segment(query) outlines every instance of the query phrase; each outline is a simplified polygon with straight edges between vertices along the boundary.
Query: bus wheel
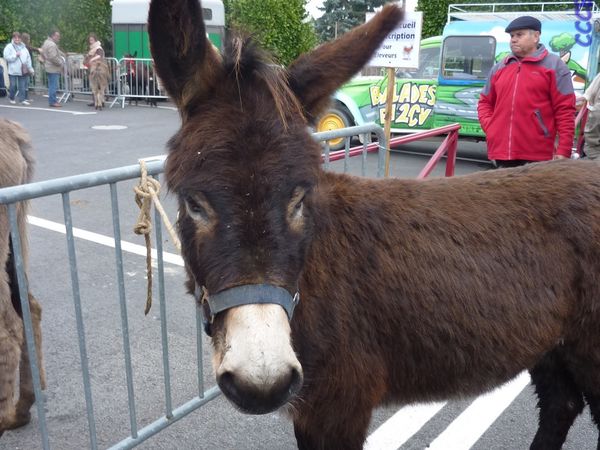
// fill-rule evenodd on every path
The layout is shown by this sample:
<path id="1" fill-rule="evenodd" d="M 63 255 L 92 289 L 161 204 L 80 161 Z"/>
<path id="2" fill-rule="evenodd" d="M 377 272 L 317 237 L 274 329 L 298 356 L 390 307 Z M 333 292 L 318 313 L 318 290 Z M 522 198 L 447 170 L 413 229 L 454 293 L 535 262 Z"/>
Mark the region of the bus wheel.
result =
<path id="1" fill-rule="evenodd" d="M 317 124 L 317 132 L 337 130 L 351 126 L 352 124 L 349 113 L 342 107 L 329 109 L 325 114 L 323 114 L 320 118 Z M 331 150 L 338 150 L 344 148 L 346 138 L 338 138 L 329 140 L 328 143 Z"/>

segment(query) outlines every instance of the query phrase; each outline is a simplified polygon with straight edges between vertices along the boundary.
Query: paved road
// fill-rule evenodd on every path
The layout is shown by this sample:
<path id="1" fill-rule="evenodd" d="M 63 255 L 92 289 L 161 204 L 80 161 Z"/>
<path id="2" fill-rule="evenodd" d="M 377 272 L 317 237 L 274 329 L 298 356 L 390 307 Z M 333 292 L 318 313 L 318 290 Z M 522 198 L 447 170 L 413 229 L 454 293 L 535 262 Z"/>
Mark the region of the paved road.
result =
<path id="1" fill-rule="evenodd" d="M 46 109 L 46 99 L 35 97 L 33 107 L 13 107 L 5 101 L 0 102 L 0 115 L 19 121 L 26 126 L 32 135 L 37 157 L 36 181 L 133 164 L 140 158 L 164 153 L 166 141 L 179 126 L 178 114 L 169 104 L 156 108 L 139 107 L 115 108 L 96 113 L 86 106 L 88 99 L 76 99 L 61 110 Z M 61 198 L 53 197 L 33 201 L 31 215 L 35 218 L 30 228 L 31 254 L 30 283 L 44 307 L 43 334 L 48 381 L 46 412 L 52 448 L 64 450 L 89 448 L 90 444 L 80 372 L 80 362 L 64 236 L 52 229 L 54 223 L 63 224 Z M 527 448 L 536 427 L 535 398 L 524 378 L 490 397 L 403 409 L 387 408 L 377 410 L 374 415 L 368 449 L 396 449 L 516 449 Z M 128 436 L 130 428 L 123 360 L 121 324 L 115 280 L 114 251 L 94 238 L 77 238 L 76 243 L 86 337 L 90 367 L 98 447 L 105 448 Z M 291 424 L 283 414 L 248 416 L 238 413 L 221 397 L 141 445 L 149 449 L 291 449 L 296 447 Z M 143 314 L 145 285 L 143 256 L 127 253 L 124 262 L 138 427 L 146 425 L 164 413 L 164 386 L 160 344 L 159 311 L 156 305 L 146 318 Z M 183 274 L 180 265 L 170 264 L 166 267 L 167 287 L 167 317 L 174 407 L 179 406 L 197 395 L 194 306 L 192 300 L 183 293 Z M 70 198 L 75 227 L 104 236 L 112 236 L 107 188 L 97 188 L 73 193 Z M 141 246 L 143 240 L 131 232 L 137 213 L 133 202 L 132 183 L 118 185 L 123 239 Z M 0 449 L 36 449 L 41 447 L 35 412 L 32 425 L 7 433 L 0 441 Z M 565 449 L 595 448 L 597 435 L 586 410 L 570 434 Z M 414 177 L 427 161 L 423 156 L 394 154 L 391 163 L 392 175 L 404 177 Z M 462 161 L 457 165 L 457 174 L 488 169 L 487 164 Z M 210 368 L 210 349 L 204 344 L 205 387 L 215 385 Z M 410 151 L 431 151 L 432 144 L 411 145 Z M 375 158 L 367 158 L 368 174 L 375 173 Z M 166 198 L 167 211 L 174 217 L 173 198 Z M 468 143 L 464 147 L 483 154 L 482 146 Z M 361 169 L 354 160 L 349 169 L 355 173 Z M 334 163 L 333 170 L 343 170 L 343 163 Z M 175 251 L 167 242 L 167 251 Z M 113 129 L 114 124 L 125 128 Z"/>

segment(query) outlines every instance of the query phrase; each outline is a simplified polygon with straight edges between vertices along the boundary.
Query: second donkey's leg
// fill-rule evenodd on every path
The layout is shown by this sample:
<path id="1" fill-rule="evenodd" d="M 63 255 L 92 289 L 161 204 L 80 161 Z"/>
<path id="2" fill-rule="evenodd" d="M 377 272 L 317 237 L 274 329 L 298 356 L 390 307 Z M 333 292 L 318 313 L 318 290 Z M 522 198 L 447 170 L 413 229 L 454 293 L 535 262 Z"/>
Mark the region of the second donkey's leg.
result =
<path id="1" fill-rule="evenodd" d="M 14 402 L 14 398 L 16 381 L 16 372 L 19 364 L 22 335 L 22 322 L 14 311 L 11 304 L 1 304 L 4 301 L 0 298 L 0 309 L 4 314 L 0 318 L 0 437 L 5 430 L 13 428 L 16 418 Z"/>
<path id="2" fill-rule="evenodd" d="M 24 425 L 30 421 L 30 409 L 35 401 L 35 396 L 27 346 L 24 339 L 22 349 L 20 371 L 20 380 L 19 399 L 16 406 L 16 422 L 15 427 Z M 46 386 L 45 372 L 43 364 L 41 327 L 41 307 L 33 295 L 29 292 L 29 302 L 30 306 L 37 358 L 37 364 L 39 369 L 41 386 L 44 390 Z"/>

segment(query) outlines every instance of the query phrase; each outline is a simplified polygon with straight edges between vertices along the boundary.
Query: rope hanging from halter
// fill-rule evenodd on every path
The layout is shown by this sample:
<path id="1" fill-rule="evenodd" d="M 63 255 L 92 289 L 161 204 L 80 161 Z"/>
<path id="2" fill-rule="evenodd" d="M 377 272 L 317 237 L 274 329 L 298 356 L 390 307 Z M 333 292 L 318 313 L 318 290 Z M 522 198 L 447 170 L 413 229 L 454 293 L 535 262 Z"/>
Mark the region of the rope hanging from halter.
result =
<path id="1" fill-rule="evenodd" d="M 140 209 L 140 213 L 136 224 L 134 227 L 134 232 L 139 235 L 144 235 L 146 250 L 147 282 L 147 298 L 144 312 L 146 316 L 152 307 L 152 274 L 151 239 L 150 235 L 152 228 L 151 210 L 152 202 L 161 216 L 173 243 L 179 252 L 181 252 L 181 244 L 169 219 L 159 199 L 160 183 L 147 173 L 146 163 L 140 159 L 141 177 L 138 186 L 134 186 L 135 198 L 136 203 Z"/>

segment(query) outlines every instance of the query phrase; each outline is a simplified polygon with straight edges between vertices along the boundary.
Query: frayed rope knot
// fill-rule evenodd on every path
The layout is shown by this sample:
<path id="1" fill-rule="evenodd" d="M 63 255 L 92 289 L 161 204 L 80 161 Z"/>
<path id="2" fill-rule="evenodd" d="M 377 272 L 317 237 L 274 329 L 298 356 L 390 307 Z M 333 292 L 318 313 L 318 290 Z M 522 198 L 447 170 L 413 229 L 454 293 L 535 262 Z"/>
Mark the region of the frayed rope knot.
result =
<path id="1" fill-rule="evenodd" d="M 151 238 L 150 234 L 152 229 L 151 210 L 153 202 L 160 215 L 172 239 L 173 243 L 179 252 L 181 251 L 181 245 L 172 225 L 168 218 L 160 201 L 158 195 L 160 191 L 160 183 L 147 173 L 146 163 L 140 159 L 141 177 L 138 186 L 134 186 L 135 198 L 136 203 L 140 209 L 140 213 L 137 222 L 134 227 L 134 232 L 139 235 L 144 235 L 146 250 L 147 282 L 147 298 L 145 308 L 145 316 L 150 311 L 152 304 L 152 273 Z"/>

